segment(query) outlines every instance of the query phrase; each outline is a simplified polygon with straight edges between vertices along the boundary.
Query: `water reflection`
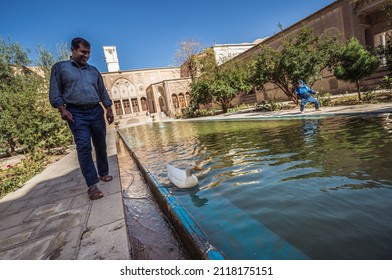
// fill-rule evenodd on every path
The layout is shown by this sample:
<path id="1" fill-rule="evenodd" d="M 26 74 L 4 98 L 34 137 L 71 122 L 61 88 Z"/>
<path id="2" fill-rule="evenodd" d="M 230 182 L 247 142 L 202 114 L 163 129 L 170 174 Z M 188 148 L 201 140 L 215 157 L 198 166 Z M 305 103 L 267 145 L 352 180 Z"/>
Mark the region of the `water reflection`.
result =
<path id="1" fill-rule="evenodd" d="M 308 147 L 312 147 L 317 144 L 317 136 L 319 131 L 320 121 L 322 120 L 318 119 L 304 119 L 303 122 L 303 126 L 304 138 L 305 142 Z"/>
<path id="2" fill-rule="evenodd" d="M 196 208 L 199 208 L 204 206 L 208 203 L 208 199 L 205 197 L 203 197 L 200 195 L 201 193 L 197 187 L 196 188 L 188 189 L 180 189 L 176 188 L 173 186 L 168 186 L 169 189 L 172 195 L 177 196 L 175 197 L 182 196 L 189 196 L 193 204 Z"/>
<path id="3" fill-rule="evenodd" d="M 383 122 L 383 126 L 387 133 L 392 133 L 392 121 L 391 114 L 389 113 L 385 114 L 384 115 Z"/>
<path id="4" fill-rule="evenodd" d="M 388 213 L 392 213 L 392 172 L 392 135 L 388 127 L 391 123 L 388 115 L 356 117 L 338 117 L 311 119 L 215 122 L 188 122 L 166 123 L 164 129 L 157 125 L 128 128 L 125 132 L 134 151 L 150 170 L 168 189 L 200 225 L 212 243 L 232 259 L 271 258 L 283 258 L 283 253 L 267 246 L 286 249 L 286 256 L 306 256 L 316 259 L 392 259 L 392 218 Z M 165 168 L 168 162 L 183 167 L 190 161 L 195 161 L 203 166 L 203 171 L 194 174 L 199 177 L 199 186 L 189 190 L 179 190 L 169 184 Z M 267 244 L 264 240 L 270 240 L 271 244 Z"/>

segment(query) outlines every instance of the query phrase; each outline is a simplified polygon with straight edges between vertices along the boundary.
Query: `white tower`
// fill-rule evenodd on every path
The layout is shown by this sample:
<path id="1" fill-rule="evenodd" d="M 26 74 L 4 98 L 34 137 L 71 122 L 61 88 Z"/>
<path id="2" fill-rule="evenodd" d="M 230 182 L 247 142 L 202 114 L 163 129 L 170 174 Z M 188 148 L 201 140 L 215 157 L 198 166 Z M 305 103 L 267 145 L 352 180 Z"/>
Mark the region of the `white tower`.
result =
<path id="1" fill-rule="evenodd" d="M 105 57 L 106 65 L 107 63 L 108 72 L 116 72 L 120 70 L 117 54 L 115 46 L 103 46 L 103 49 Z"/>

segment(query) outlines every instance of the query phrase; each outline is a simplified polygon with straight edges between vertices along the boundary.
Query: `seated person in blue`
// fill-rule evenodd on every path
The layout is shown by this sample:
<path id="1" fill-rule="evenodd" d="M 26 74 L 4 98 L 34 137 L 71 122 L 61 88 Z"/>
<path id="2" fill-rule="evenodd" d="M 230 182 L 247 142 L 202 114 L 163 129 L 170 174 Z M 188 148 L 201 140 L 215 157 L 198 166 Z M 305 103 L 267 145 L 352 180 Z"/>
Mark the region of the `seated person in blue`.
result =
<path id="1" fill-rule="evenodd" d="M 320 110 L 320 104 L 318 100 L 311 95 L 312 94 L 316 94 L 317 92 L 309 87 L 301 80 L 299 80 L 295 86 L 295 90 L 297 95 L 300 100 L 300 107 L 301 113 L 304 113 L 304 109 L 306 104 L 309 102 L 314 104 L 316 110 Z"/>

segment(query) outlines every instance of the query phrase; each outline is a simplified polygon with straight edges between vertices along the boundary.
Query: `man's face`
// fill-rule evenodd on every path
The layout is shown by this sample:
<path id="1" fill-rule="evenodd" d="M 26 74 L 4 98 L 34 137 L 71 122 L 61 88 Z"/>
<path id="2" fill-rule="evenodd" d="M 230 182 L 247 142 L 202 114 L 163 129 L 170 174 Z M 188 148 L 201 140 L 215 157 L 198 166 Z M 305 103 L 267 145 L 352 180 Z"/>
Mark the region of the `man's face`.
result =
<path id="1" fill-rule="evenodd" d="M 80 44 L 78 49 L 73 49 L 75 48 L 71 47 L 72 55 L 73 60 L 81 66 L 82 66 L 86 65 L 88 60 L 90 56 L 90 47 L 87 47 L 81 44 Z"/>

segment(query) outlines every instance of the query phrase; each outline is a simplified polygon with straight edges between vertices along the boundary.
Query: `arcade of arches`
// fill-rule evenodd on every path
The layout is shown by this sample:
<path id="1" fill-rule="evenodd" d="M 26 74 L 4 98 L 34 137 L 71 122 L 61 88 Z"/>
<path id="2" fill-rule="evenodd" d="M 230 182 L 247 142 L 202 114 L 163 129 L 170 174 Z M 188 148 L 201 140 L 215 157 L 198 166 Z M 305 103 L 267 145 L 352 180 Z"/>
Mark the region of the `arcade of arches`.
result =
<path id="1" fill-rule="evenodd" d="M 164 68 L 148 69 L 132 71 L 125 71 L 102 73 L 105 85 L 113 102 L 114 115 L 128 117 L 145 116 L 147 111 L 151 113 L 162 113 L 172 116 L 178 112 L 180 112 L 190 104 L 190 95 L 188 91 L 188 84 L 182 81 L 186 79 L 180 79 L 180 72 L 178 67 L 172 67 L 168 68 Z"/>

